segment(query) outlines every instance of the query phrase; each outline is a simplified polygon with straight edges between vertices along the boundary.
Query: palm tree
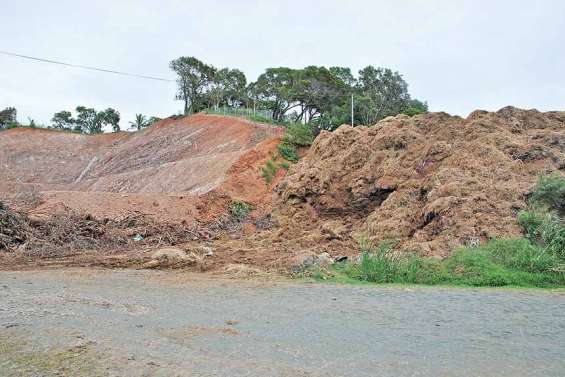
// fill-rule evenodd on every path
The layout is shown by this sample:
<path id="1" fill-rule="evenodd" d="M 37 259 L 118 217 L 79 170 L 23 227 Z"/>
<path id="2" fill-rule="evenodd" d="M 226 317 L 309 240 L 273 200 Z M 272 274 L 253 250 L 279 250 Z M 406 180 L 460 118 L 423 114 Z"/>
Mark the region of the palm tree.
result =
<path id="1" fill-rule="evenodd" d="M 147 118 L 142 114 L 136 114 L 135 119 L 132 123 L 131 120 L 129 123 L 133 129 L 141 130 L 141 129 L 146 127 L 150 125 L 150 124 Z"/>

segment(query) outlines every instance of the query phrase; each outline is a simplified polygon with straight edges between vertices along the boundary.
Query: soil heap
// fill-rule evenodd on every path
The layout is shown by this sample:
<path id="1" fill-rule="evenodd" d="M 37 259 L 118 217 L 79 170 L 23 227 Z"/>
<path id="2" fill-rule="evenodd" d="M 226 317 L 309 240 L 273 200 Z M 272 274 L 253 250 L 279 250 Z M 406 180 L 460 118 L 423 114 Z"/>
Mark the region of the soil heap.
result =
<path id="1" fill-rule="evenodd" d="M 521 232 L 516 220 L 517 212 L 526 207 L 526 200 L 541 174 L 556 172 L 565 173 L 565 112 L 542 112 L 506 107 L 497 112 L 475 111 L 465 119 L 443 113 L 432 113 L 410 117 L 403 115 L 387 118 L 370 128 L 343 126 L 333 133 L 322 131 L 305 158 L 291 169 L 278 188 L 277 207 L 279 222 L 286 238 L 315 240 L 317 249 L 335 254 L 346 253 L 345 244 L 355 244 L 363 235 L 375 243 L 393 240 L 399 249 L 418 252 L 422 255 L 444 257 L 459 245 L 475 244 L 492 238 L 518 236 Z"/>

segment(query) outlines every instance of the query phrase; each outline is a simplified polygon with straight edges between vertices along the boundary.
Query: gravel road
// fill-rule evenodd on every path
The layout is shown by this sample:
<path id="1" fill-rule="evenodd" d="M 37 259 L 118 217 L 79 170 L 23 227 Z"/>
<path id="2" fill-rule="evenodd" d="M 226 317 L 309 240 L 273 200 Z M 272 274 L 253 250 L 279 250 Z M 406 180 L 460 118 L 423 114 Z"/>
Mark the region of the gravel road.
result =
<path id="1" fill-rule="evenodd" d="M 565 376 L 565 291 L 472 289 L 336 285 L 291 281 L 238 280 L 178 272 L 80 269 L 0 272 L 0 376 L 361 376 L 545 376 Z"/>

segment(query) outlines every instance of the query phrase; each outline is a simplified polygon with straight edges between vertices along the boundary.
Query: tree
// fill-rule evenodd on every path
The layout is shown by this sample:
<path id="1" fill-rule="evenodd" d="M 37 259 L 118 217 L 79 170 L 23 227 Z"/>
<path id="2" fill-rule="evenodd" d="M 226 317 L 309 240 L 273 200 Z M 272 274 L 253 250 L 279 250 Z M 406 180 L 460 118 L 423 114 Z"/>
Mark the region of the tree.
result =
<path id="1" fill-rule="evenodd" d="M 120 128 L 119 124 L 120 118 L 119 112 L 112 108 L 108 108 L 105 110 L 99 112 L 92 108 L 88 108 L 84 106 L 78 106 L 76 109 L 76 118 L 73 119 L 71 113 L 66 111 L 62 111 L 54 114 L 52 120 L 54 128 L 67 129 L 71 129 L 76 132 L 92 134 L 102 133 L 105 126 L 110 126 L 114 132 L 118 132 Z"/>
<path id="2" fill-rule="evenodd" d="M 301 104 L 301 111 L 294 121 L 301 121 L 304 117 L 308 121 L 325 120 L 324 115 L 330 112 L 334 107 L 338 106 L 348 100 L 349 86 L 340 78 L 331 73 L 331 71 L 324 67 L 310 66 L 298 71 L 300 79 L 298 100 Z"/>
<path id="3" fill-rule="evenodd" d="M 72 130 L 72 129 L 76 122 L 72 117 L 71 112 L 67 111 L 61 111 L 56 113 L 55 113 L 51 120 L 53 128 L 61 130 Z"/>
<path id="4" fill-rule="evenodd" d="M 410 99 L 408 92 L 408 86 L 400 74 L 387 68 L 376 68 L 372 66 L 368 66 L 359 71 L 359 83 L 361 94 L 369 100 L 369 107 L 364 109 L 365 124 L 371 124 L 388 116 L 402 113 L 406 108 Z"/>
<path id="5" fill-rule="evenodd" d="M 83 106 L 78 106 L 76 109 L 77 114 L 76 121 L 75 130 L 80 132 L 85 133 L 93 134 L 102 132 L 102 128 L 101 119 L 96 111 L 92 108 L 87 108 Z"/>
<path id="6" fill-rule="evenodd" d="M 331 67 L 330 66 L 329 71 L 336 79 L 341 80 L 341 82 L 345 85 L 350 88 L 354 88 L 357 84 L 357 81 L 353 75 L 350 68 L 346 67 Z"/>
<path id="7" fill-rule="evenodd" d="M 8 128 L 12 126 L 17 124 L 17 110 L 13 107 L 8 107 L 1 111 L 0 112 L 0 128 Z"/>
<path id="8" fill-rule="evenodd" d="M 129 124 L 130 124 L 132 129 L 137 129 L 138 131 L 148 126 L 149 126 L 149 122 L 147 118 L 142 114 L 136 114 L 134 122 L 130 121 Z"/>
<path id="9" fill-rule="evenodd" d="M 223 68 L 216 72 L 212 87 L 209 93 L 211 105 L 215 107 L 223 106 L 238 107 L 245 103 L 246 99 L 246 95 L 245 91 L 247 83 L 246 77 L 242 71 L 235 69 Z"/>
<path id="10" fill-rule="evenodd" d="M 417 99 L 412 99 L 408 101 L 407 106 L 403 113 L 407 115 L 412 116 L 419 114 L 427 113 L 428 111 L 428 107 L 427 102 L 422 102 Z"/>
<path id="11" fill-rule="evenodd" d="M 256 82 L 252 83 L 249 88 L 252 96 L 261 102 L 262 106 L 272 111 L 272 116 L 273 120 L 278 121 L 284 120 L 286 112 L 297 106 L 297 97 L 298 89 L 297 85 L 298 77 L 295 70 L 283 66 L 278 68 L 268 68 L 264 73 L 260 75 Z"/>
<path id="12" fill-rule="evenodd" d="M 119 132 L 120 130 L 119 121 L 120 123 L 120 116 L 119 112 L 112 108 L 108 108 L 104 111 L 99 113 L 98 116 L 102 118 L 102 122 L 103 126 L 106 125 L 110 125 L 112 128 L 113 132 Z"/>
<path id="13" fill-rule="evenodd" d="M 216 70 L 213 66 L 208 65 L 193 57 L 180 57 L 170 62 L 170 67 L 178 76 L 177 80 L 178 90 L 175 99 L 184 101 L 184 115 L 189 114 L 200 110 L 206 105 L 206 95 L 213 81 Z"/>

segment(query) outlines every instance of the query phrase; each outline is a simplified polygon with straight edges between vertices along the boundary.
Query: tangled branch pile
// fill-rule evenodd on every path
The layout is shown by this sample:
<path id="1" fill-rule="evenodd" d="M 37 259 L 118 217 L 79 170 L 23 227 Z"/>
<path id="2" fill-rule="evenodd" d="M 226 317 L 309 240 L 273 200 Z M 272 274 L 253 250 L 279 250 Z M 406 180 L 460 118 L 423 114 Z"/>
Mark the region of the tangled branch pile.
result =
<path id="1" fill-rule="evenodd" d="M 156 223 L 141 215 L 129 215 L 122 218 L 99 220 L 95 219 L 91 216 L 72 212 L 61 214 L 57 214 L 47 219 L 31 219 L 24 214 L 10 209 L 0 203 L 0 251 L 20 251 L 27 255 L 46 257 L 62 256 L 86 250 L 99 250 L 105 252 L 113 252 L 134 246 L 150 246 L 173 245 L 199 238 L 199 232 L 195 229 L 172 224 Z"/>
<path id="2" fill-rule="evenodd" d="M 25 242 L 31 230 L 30 229 L 27 217 L 17 212 L 12 211 L 1 202 L 0 203 L 0 251 L 5 250 L 12 250 Z"/>
<path id="3" fill-rule="evenodd" d="M 49 257 L 56 257 L 70 255 L 82 251 L 95 250 L 106 253 L 110 253 L 135 247 L 149 246 L 155 247 L 176 245 L 200 239 L 205 240 L 217 238 L 221 232 L 233 233 L 241 230 L 247 213 L 234 212 L 233 208 L 222 216 L 206 224 L 201 224 L 197 226 L 187 226 L 179 224 L 157 222 L 139 213 L 112 219 L 99 220 L 88 214 L 82 214 L 75 212 L 58 213 L 46 219 L 32 219 L 22 212 L 12 210 L 0 202 L 0 252 L 4 251 L 11 252 L 18 251 L 30 256 Z"/>

